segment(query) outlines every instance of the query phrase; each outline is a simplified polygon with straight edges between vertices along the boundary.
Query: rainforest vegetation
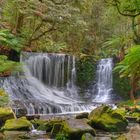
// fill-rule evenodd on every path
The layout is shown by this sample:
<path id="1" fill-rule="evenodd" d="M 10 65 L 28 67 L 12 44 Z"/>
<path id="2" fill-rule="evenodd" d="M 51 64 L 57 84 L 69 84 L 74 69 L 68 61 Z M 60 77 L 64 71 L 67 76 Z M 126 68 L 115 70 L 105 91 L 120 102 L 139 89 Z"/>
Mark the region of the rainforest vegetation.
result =
<path id="1" fill-rule="evenodd" d="M 78 75 L 77 83 L 83 85 L 88 85 L 93 78 L 94 77 L 92 72 L 95 67 L 95 62 L 101 58 L 112 57 L 118 62 L 120 62 L 115 69 L 120 77 L 124 77 L 119 81 L 128 81 L 117 83 L 121 86 L 125 86 L 123 92 L 131 92 L 131 98 L 134 98 L 135 91 L 139 89 L 140 71 L 139 69 L 140 65 L 139 49 L 140 39 L 140 4 L 139 0 L 132 1 L 128 0 L 120 1 L 122 0 L 92 0 L 88 1 L 84 0 L 14 0 L 1 0 L 0 3 L 0 69 L 0 76 L 6 76 L 12 73 L 10 71 L 17 69 L 20 54 L 22 51 L 35 52 L 46 52 L 65 53 L 75 55 L 79 61 L 77 62 L 78 68 L 77 67 Z M 128 84 L 131 88 L 127 91 Z M 120 87 L 120 92 L 122 92 L 123 87 Z M 126 95 L 127 93 L 121 93 Z"/>
<path id="2" fill-rule="evenodd" d="M 99 130 L 106 136 L 104 132 L 122 132 L 117 134 L 117 137 L 109 133 L 109 140 L 134 140 L 133 133 L 136 135 L 136 140 L 140 139 L 139 133 L 140 128 L 130 129 L 129 134 L 125 131 L 128 125 L 128 122 L 140 123 L 140 0 L 0 0 L 0 85 L 5 79 L 6 87 L 0 87 L 0 139 L 11 140 L 11 133 L 10 135 L 10 139 L 5 139 L 6 136 L 5 131 L 18 130 L 30 131 L 35 129 L 35 132 L 40 132 L 44 131 L 48 138 L 54 138 L 57 140 L 86 140 L 95 138 L 96 134 Z M 113 58 L 113 81 L 113 87 L 111 87 L 111 92 L 115 93 L 119 98 L 115 110 L 112 106 L 104 105 L 98 106 L 98 105 L 90 110 L 91 112 L 86 112 L 77 115 L 72 118 L 72 113 L 62 118 L 53 118 L 56 114 L 53 116 L 49 116 L 46 120 L 42 117 L 40 120 L 38 113 L 36 116 L 36 110 L 48 115 L 49 109 L 54 111 L 56 113 L 63 113 L 64 107 L 65 109 L 72 112 L 69 107 L 73 107 L 75 110 L 81 107 L 88 110 L 87 105 L 91 107 L 89 102 L 81 99 L 81 96 L 76 101 L 74 95 L 69 95 L 71 91 L 70 86 L 74 89 L 74 93 L 80 90 L 80 95 L 89 98 L 88 96 L 89 90 L 93 90 L 93 86 L 97 81 L 96 77 L 98 68 L 97 65 L 102 58 Z M 57 88 L 45 87 L 44 83 L 38 84 L 33 76 L 29 81 L 27 78 L 28 74 L 24 75 L 22 70 L 23 66 L 20 60 L 23 52 L 26 52 L 36 54 L 38 53 L 42 55 L 44 53 L 66 54 L 67 55 L 66 59 L 68 63 L 63 62 L 62 67 L 62 74 L 60 74 L 63 79 L 62 84 L 67 86 L 69 92 L 63 93 L 63 88 L 59 87 L 60 91 L 56 93 Z M 29 99 L 25 93 L 22 97 L 27 98 L 27 102 L 24 103 L 24 108 L 20 103 L 21 99 L 12 102 L 10 97 L 6 92 L 9 86 L 13 84 L 12 78 L 13 74 L 17 85 L 13 88 L 14 94 L 25 92 L 29 95 Z M 19 131 L 15 138 L 26 139 L 30 139 L 30 133 L 24 133 L 24 135 L 19 135 Z M 52 77 L 54 70 L 52 65 L 57 64 L 56 63 L 49 64 Z M 35 100 L 32 104 L 32 98 L 36 100 L 40 92 L 39 101 L 46 101 L 44 102 L 39 102 Z M 33 97 L 28 88 L 31 88 L 32 92 L 37 91 Z M 45 72 L 45 78 L 43 76 L 43 80 L 48 78 L 48 76 Z M 72 57 L 73 62 L 67 60 L 72 58 L 68 56 L 76 56 Z M 72 67 L 71 74 L 69 74 L 70 66 Z M 47 66 L 41 72 L 47 71 Z M 11 78 L 9 83 L 8 83 L 6 78 Z M 31 87 L 30 82 L 37 87 Z M 18 84 L 23 85 L 23 88 L 18 87 Z M 59 84 L 60 80 L 58 75 L 57 81 Z M 68 71 L 64 72 L 66 68 L 64 67 L 68 67 Z M 49 100 L 52 96 L 57 98 Z M 20 91 L 16 93 L 16 87 Z M 43 112 L 44 107 L 47 113 Z M 18 82 L 18 78 L 23 80 Z M 65 80 L 70 80 L 65 84 Z M 74 80 L 71 82 L 69 77 Z M 76 74 L 76 77 L 73 73 L 73 70 Z M 32 112 L 29 115 L 28 110 Z M 64 95 L 68 93 L 68 97 Z M 65 105 L 62 101 L 66 101 Z M 15 110 L 19 108 L 19 112 Z M 125 135 L 119 135 L 123 133 Z M 40 79 L 35 78 L 39 81 Z M 46 60 L 44 60 L 45 65 Z"/>

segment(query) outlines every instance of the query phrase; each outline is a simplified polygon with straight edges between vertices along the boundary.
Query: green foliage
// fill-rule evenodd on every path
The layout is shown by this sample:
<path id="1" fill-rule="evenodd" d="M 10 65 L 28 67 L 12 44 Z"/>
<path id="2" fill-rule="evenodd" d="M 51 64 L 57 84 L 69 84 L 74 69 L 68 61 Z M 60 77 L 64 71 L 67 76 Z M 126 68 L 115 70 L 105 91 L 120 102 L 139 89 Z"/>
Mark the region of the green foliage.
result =
<path id="1" fill-rule="evenodd" d="M 118 72 L 114 72 L 113 75 L 113 89 L 115 93 L 116 93 L 125 100 L 130 98 L 130 97 L 129 93 L 131 88 L 129 78 L 125 77 L 126 78 L 120 78 L 119 73 Z"/>
<path id="2" fill-rule="evenodd" d="M 35 50 L 32 51 L 35 51 L 50 52 L 55 53 L 62 52 L 65 48 L 66 50 L 66 43 L 60 43 L 62 42 L 58 43 L 54 42 L 53 40 L 47 39 L 41 42 L 42 44 L 44 42 L 44 46 L 43 44 L 39 45 L 39 47 L 36 47 Z"/>
<path id="3" fill-rule="evenodd" d="M 77 67 L 76 65 L 77 69 L 77 84 L 81 87 L 85 88 L 89 83 L 90 85 L 91 80 L 92 82 L 95 77 L 95 73 L 93 72 L 96 72 L 96 64 L 92 57 L 91 57 L 86 56 L 82 58 L 77 61 Z"/>
<path id="4" fill-rule="evenodd" d="M 23 44 L 24 40 L 20 37 L 13 35 L 15 34 L 10 33 L 10 31 L 6 29 L 2 29 L 4 30 L 0 30 L 0 45 L 3 45 L 18 52 L 23 48 Z"/>
<path id="5" fill-rule="evenodd" d="M 9 101 L 9 97 L 6 92 L 2 89 L 0 89 L 0 107 L 4 107 L 4 106 L 8 105 Z"/>
<path id="6" fill-rule="evenodd" d="M 0 74 L 1 74 L 5 72 L 9 72 L 10 73 L 14 70 L 18 70 L 19 64 L 19 63 L 12 61 L 11 61 L 6 58 L 8 57 L 4 55 L 0 55 Z"/>
<path id="7" fill-rule="evenodd" d="M 133 46 L 129 51 L 129 53 L 125 56 L 124 60 L 119 63 L 114 69 L 114 71 L 119 71 L 121 77 L 127 77 L 131 78 L 136 77 L 140 77 L 140 45 L 136 45 L 138 46 Z"/>
<path id="8" fill-rule="evenodd" d="M 134 101 L 130 100 L 126 100 L 128 101 L 123 101 L 118 104 L 120 106 L 133 106 L 140 105 L 140 101 L 138 100 L 136 100 L 135 104 Z"/>
<path id="9" fill-rule="evenodd" d="M 110 38 L 108 38 L 108 40 L 103 44 L 103 48 L 107 49 L 108 52 L 113 55 L 114 54 L 118 54 L 121 50 L 123 47 L 127 52 L 127 50 L 131 45 L 133 42 L 133 36 L 131 34 L 125 35 L 127 34 L 123 35 L 120 35 L 114 36 Z"/>
<path id="10" fill-rule="evenodd" d="M 57 135 L 55 139 L 58 140 L 68 140 L 68 138 L 65 134 L 61 133 L 57 134 Z"/>

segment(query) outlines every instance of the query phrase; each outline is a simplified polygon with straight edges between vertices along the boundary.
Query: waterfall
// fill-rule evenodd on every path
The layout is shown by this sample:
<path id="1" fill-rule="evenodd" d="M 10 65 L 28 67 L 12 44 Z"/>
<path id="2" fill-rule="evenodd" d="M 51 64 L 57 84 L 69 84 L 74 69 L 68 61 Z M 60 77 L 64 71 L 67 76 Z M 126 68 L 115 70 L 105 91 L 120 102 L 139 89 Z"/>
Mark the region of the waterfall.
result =
<path id="1" fill-rule="evenodd" d="M 92 100 L 95 102 L 99 102 L 104 103 L 108 101 L 109 101 L 109 100 L 111 96 L 112 90 L 112 74 L 113 62 L 112 58 L 109 58 L 105 59 L 101 59 L 98 64 L 97 67 L 97 74 L 96 78 L 97 76 L 96 92 L 97 92 L 95 98 Z"/>
<path id="2" fill-rule="evenodd" d="M 12 107 L 18 112 L 21 108 L 25 109 L 27 114 L 38 114 L 59 113 L 71 112 L 84 111 L 88 111 L 92 108 L 91 104 L 85 104 L 81 101 L 76 100 L 77 96 L 77 91 L 78 93 L 77 87 L 75 84 L 76 77 L 75 58 L 74 56 L 71 56 L 63 54 L 57 54 L 37 53 L 23 53 L 21 57 L 21 63 L 23 63 L 23 74 L 20 74 L 19 77 L 12 76 L 7 78 L 3 79 L 0 80 L 0 87 L 2 87 L 6 90 L 10 97 L 12 101 Z"/>

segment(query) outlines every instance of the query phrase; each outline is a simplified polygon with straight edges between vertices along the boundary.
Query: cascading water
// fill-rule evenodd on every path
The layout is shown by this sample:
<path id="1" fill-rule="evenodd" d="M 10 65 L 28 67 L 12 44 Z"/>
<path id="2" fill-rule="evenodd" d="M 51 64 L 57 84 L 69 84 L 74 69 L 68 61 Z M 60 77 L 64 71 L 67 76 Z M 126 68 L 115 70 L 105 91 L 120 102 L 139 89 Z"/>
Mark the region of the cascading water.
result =
<path id="1" fill-rule="evenodd" d="M 75 84 L 76 75 L 75 64 L 75 57 L 62 54 L 52 54 L 32 53 L 23 53 L 22 57 L 21 58 L 21 62 L 24 64 L 23 67 L 24 74 L 20 74 L 19 77 L 15 77 L 15 76 L 3 79 L 0 80 L 0 86 L 4 88 L 6 90 L 13 102 L 13 108 L 15 107 L 16 108 L 16 112 L 18 112 L 18 108 L 20 108 L 24 106 L 27 111 L 27 114 L 37 114 L 60 113 L 70 112 L 85 111 L 90 111 L 93 106 L 85 104 L 82 103 L 84 102 L 78 101 L 76 100 L 77 94 L 77 88 Z"/>
<path id="2" fill-rule="evenodd" d="M 95 102 L 99 102 L 104 103 L 109 101 L 111 96 L 112 90 L 113 90 L 112 87 L 112 74 L 113 62 L 112 58 L 109 58 L 105 59 L 101 59 L 98 64 L 97 67 L 97 77 L 96 92 L 97 92 L 95 97 L 93 101 Z"/>

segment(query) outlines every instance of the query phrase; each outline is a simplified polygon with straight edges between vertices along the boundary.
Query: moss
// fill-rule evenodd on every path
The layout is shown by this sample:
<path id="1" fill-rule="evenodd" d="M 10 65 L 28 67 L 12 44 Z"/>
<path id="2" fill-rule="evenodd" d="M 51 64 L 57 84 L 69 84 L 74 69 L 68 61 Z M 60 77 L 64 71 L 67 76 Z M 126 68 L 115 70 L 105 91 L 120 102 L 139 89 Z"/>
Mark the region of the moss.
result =
<path id="1" fill-rule="evenodd" d="M 55 123 L 53 126 L 53 127 L 51 131 L 51 136 L 54 137 L 59 133 L 61 132 L 63 128 L 63 124 L 59 123 Z"/>
<path id="2" fill-rule="evenodd" d="M 27 130 L 25 131 L 31 130 L 32 126 L 32 124 L 24 117 L 17 119 L 13 119 L 7 120 L 3 128 L 5 130 L 11 131 L 14 130 Z"/>
<path id="3" fill-rule="evenodd" d="M 74 140 L 81 140 L 82 135 L 85 133 L 89 133 L 94 136 L 96 135 L 95 132 L 96 134 L 95 130 L 89 127 L 88 126 L 86 123 L 86 121 L 82 119 L 83 120 L 79 120 L 79 122 L 76 122 L 76 120 L 73 120 L 69 121 L 63 122 L 63 128 L 62 132 L 69 137 L 68 138 L 68 139 L 72 140 L 76 139 Z M 73 123 L 76 125 L 74 126 L 73 127 Z M 84 123 L 85 125 L 85 126 L 83 125 Z M 71 121 L 75 121 L 73 122 Z"/>
<path id="4" fill-rule="evenodd" d="M 125 108 L 118 108 L 114 110 L 113 113 L 122 114 L 120 115 L 125 116 L 127 111 L 126 112 Z"/>
<path id="5" fill-rule="evenodd" d="M 4 106 L 8 105 L 9 101 L 9 97 L 7 93 L 2 89 L 0 89 L 0 107 L 4 107 Z"/>
<path id="6" fill-rule="evenodd" d="M 2 126 L 5 122 L 6 120 L 15 118 L 15 117 L 14 113 L 11 108 L 0 108 L 0 126 Z"/>
<path id="7" fill-rule="evenodd" d="M 117 140 L 127 140 L 126 136 L 124 135 L 122 135 L 118 137 Z"/>
<path id="8" fill-rule="evenodd" d="M 83 133 L 81 140 L 94 140 L 94 138 L 91 134 L 87 133 L 85 133 L 84 135 Z"/>
<path id="9" fill-rule="evenodd" d="M 92 127 L 100 129 L 107 131 L 113 132 L 114 131 L 121 131 L 125 130 L 125 129 L 128 124 L 127 120 L 125 119 L 123 115 L 122 116 L 120 112 L 119 114 L 117 109 L 116 111 L 108 107 L 108 108 L 104 106 L 102 106 L 98 108 L 94 110 L 93 110 L 89 116 L 90 121 L 89 123 Z"/>
<path id="10" fill-rule="evenodd" d="M 106 106 L 104 105 L 100 107 L 95 109 L 94 110 L 90 112 L 88 119 L 90 120 L 91 119 L 95 119 L 100 116 L 101 116 L 101 114 L 107 111 L 109 111 L 109 106 Z"/>
<path id="11" fill-rule="evenodd" d="M 55 139 L 58 140 L 69 140 L 67 136 L 68 135 L 66 135 L 62 133 L 58 133 Z"/>
<path id="12" fill-rule="evenodd" d="M 26 135 L 20 135 L 19 138 L 22 139 L 30 139 L 30 137 Z"/>
<path id="13" fill-rule="evenodd" d="M 47 120 L 42 120 L 36 119 L 31 121 L 34 126 L 37 130 L 43 130 L 41 131 L 51 132 L 54 125 L 55 124 L 60 123 L 61 125 L 62 121 L 62 120 L 57 119 Z"/>

